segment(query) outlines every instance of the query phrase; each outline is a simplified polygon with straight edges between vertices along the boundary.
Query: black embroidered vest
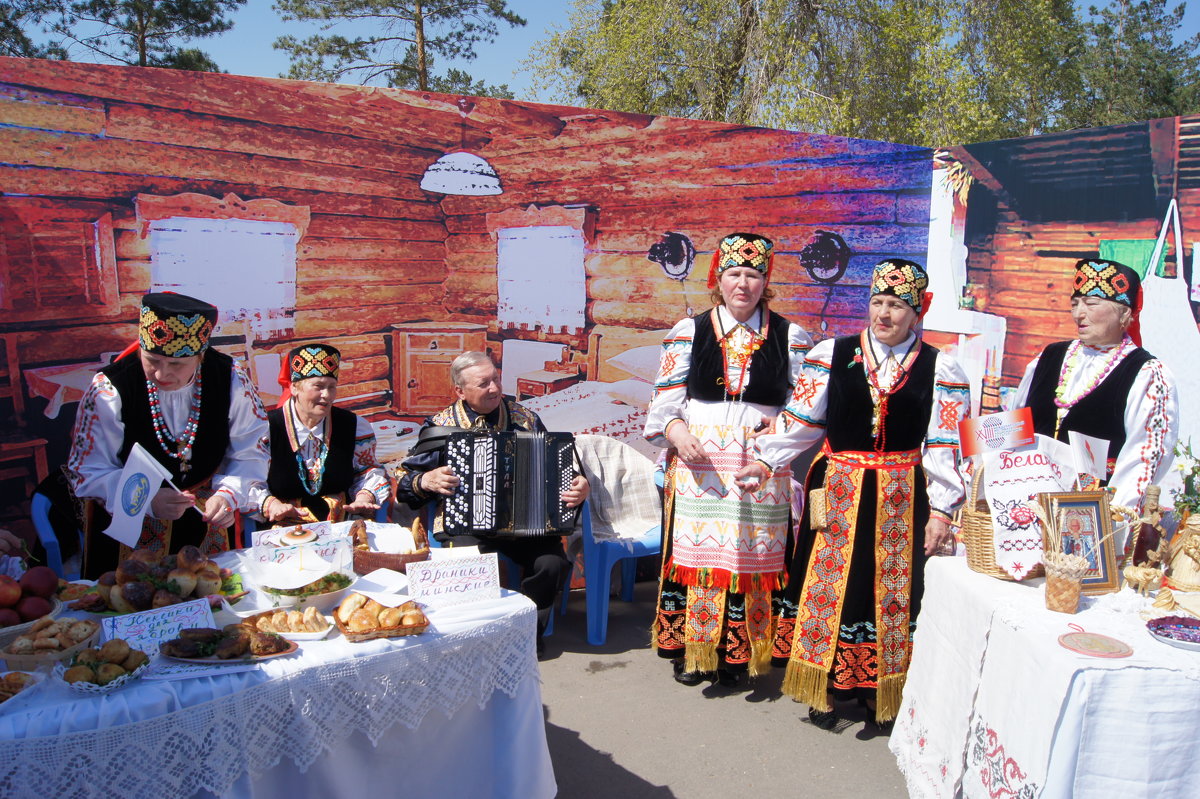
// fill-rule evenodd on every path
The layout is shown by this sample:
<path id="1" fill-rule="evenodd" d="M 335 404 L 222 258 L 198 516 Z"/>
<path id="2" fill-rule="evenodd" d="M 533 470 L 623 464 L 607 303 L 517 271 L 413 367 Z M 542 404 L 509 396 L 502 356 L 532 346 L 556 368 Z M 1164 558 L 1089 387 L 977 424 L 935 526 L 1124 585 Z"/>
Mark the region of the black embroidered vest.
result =
<path id="1" fill-rule="evenodd" d="M 765 311 L 768 315 L 767 340 L 752 357 L 748 370 L 749 383 L 740 398 L 744 401 L 770 406 L 783 406 L 791 394 L 788 330 L 789 324 L 785 318 L 773 312 Z M 687 380 L 688 396 L 699 400 L 719 402 L 726 398 L 725 370 L 723 354 L 714 329 L 711 310 L 693 317 L 695 326 L 690 367 Z"/>
<path id="2" fill-rule="evenodd" d="M 302 505 L 310 510 L 318 520 L 326 520 L 329 514 L 329 506 L 321 497 L 341 494 L 348 491 L 354 479 L 353 457 L 358 418 L 352 412 L 336 407 L 331 408 L 330 419 L 332 430 L 319 495 L 309 494 L 300 478 L 300 465 L 289 441 L 285 419 L 286 408 L 280 407 L 267 412 L 270 435 L 270 467 L 268 475 L 268 485 L 271 495 L 286 501 L 299 499 Z M 346 501 L 354 501 L 351 496 Z"/>
<path id="3" fill-rule="evenodd" d="M 827 440 L 832 451 L 874 451 L 876 442 L 871 434 L 873 407 L 866 373 L 865 354 L 856 362 L 856 349 L 860 347 L 861 339 L 859 335 L 836 338 L 834 345 L 828 387 L 827 420 Z M 888 400 L 887 411 L 881 422 L 881 437 L 886 443 L 886 451 L 893 452 L 920 449 L 927 434 L 933 406 L 937 349 L 922 343 L 906 381 Z"/>
<path id="4" fill-rule="evenodd" d="M 180 488 L 186 490 L 204 483 L 214 475 L 222 462 L 229 445 L 229 422 L 232 358 L 210 348 L 203 355 L 200 370 L 202 389 L 199 423 L 191 456 L 190 468 L 186 475 L 181 474 L 179 461 L 167 455 L 156 438 L 152 422 L 145 374 L 139 357 L 134 353 L 100 370 L 110 379 L 122 402 L 121 419 L 124 426 L 124 438 L 117 460 L 125 462 L 135 442 L 139 443 L 171 473 L 173 482 Z"/>
<path id="5" fill-rule="evenodd" d="M 1154 357 L 1140 346 L 1131 351 L 1096 388 L 1076 403 L 1065 415 L 1057 436 L 1060 441 L 1069 441 L 1069 431 L 1074 431 L 1109 441 L 1108 460 L 1116 460 L 1126 440 L 1124 416 L 1128 395 L 1142 366 Z M 1049 344 L 1040 356 L 1032 377 L 1027 403 L 1031 410 L 1035 432 L 1054 438 L 1057 407 L 1054 401 L 1060 373 L 1066 353 L 1072 342 L 1065 341 Z"/>

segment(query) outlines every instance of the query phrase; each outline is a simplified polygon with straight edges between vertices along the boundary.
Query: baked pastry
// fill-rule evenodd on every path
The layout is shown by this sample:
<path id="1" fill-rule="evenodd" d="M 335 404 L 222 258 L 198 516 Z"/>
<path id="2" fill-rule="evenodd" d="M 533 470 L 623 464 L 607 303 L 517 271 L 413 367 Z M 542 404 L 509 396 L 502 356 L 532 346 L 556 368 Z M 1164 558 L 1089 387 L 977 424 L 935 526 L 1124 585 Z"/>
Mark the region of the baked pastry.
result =
<path id="1" fill-rule="evenodd" d="M 364 632 L 377 629 L 379 625 L 377 616 L 360 607 L 350 615 L 348 622 L 345 622 L 347 628 L 352 632 Z"/>
<path id="2" fill-rule="evenodd" d="M 102 663 L 96 670 L 96 676 L 95 683 L 99 685 L 105 685 L 122 676 L 128 673 L 121 665 L 114 663 Z"/>
<path id="3" fill-rule="evenodd" d="M 124 661 L 129 656 L 131 649 L 126 641 L 114 638 L 103 645 L 100 649 L 98 655 L 100 660 L 104 662 L 116 664 Z"/>
<path id="4" fill-rule="evenodd" d="M 403 611 L 398 608 L 384 608 L 378 616 L 379 626 L 385 628 L 397 627 L 401 625 L 403 615 Z"/>
<path id="5" fill-rule="evenodd" d="M 367 601 L 367 597 L 357 593 L 352 593 L 344 599 L 336 611 L 337 618 L 344 624 L 348 625 L 350 617 L 355 611 L 363 607 Z"/>
<path id="6" fill-rule="evenodd" d="M 69 683 L 82 682 L 95 682 L 96 678 L 95 672 L 87 665 L 80 664 L 67 669 L 63 674 L 64 681 Z"/>

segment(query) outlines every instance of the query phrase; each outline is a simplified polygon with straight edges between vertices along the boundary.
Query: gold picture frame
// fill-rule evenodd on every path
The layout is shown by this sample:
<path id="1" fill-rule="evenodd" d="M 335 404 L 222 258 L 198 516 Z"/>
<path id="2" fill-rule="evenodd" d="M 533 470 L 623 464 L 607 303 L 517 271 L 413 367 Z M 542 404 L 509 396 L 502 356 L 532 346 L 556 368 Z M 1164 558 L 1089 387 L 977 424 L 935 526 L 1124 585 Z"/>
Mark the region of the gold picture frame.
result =
<path id="1" fill-rule="evenodd" d="M 1081 555 L 1089 561 L 1090 568 L 1081 581 L 1081 592 L 1087 595 L 1099 595 L 1118 591 L 1120 583 L 1113 521 L 1109 510 L 1108 495 L 1103 491 L 1040 493 L 1038 499 L 1052 528 L 1043 532 L 1043 546 L 1045 550 Z"/>

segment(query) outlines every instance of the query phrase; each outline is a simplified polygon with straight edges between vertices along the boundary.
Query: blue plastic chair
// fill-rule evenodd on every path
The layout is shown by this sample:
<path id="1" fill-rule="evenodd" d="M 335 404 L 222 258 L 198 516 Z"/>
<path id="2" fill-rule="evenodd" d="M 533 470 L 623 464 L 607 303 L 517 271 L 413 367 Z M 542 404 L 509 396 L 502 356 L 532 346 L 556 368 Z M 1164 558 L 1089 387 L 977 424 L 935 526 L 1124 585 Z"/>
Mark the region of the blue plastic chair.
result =
<path id="1" fill-rule="evenodd" d="M 661 525 L 654 526 L 640 538 L 632 541 L 598 541 L 593 537 L 590 509 L 590 505 L 585 501 L 583 517 L 583 543 L 586 603 L 587 607 L 587 640 L 590 645 L 602 645 L 606 642 L 612 573 L 614 565 L 621 564 L 622 583 L 620 596 L 623 601 L 632 602 L 638 557 L 661 554 Z"/>
<path id="2" fill-rule="evenodd" d="M 31 516 L 40 542 L 45 550 L 47 565 L 61 578 L 69 580 L 79 579 L 79 574 L 75 572 L 65 575 L 59 541 L 50 521 L 49 516 L 51 505 L 49 498 L 43 494 L 36 492 L 32 494 L 31 505 Z M 79 531 L 80 551 L 82 551 L 83 539 L 82 532 Z"/>

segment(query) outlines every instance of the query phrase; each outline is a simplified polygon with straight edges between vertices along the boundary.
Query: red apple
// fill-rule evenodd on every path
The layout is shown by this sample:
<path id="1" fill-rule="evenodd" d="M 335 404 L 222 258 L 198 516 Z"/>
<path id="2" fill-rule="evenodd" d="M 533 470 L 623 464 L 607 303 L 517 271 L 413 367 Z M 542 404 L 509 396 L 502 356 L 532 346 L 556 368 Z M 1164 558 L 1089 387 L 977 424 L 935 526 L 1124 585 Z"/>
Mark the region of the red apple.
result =
<path id="1" fill-rule="evenodd" d="M 20 580 L 20 586 L 26 594 L 34 595 L 41 598 L 48 599 L 54 594 L 58 586 L 58 578 L 54 571 L 46 566 L 36 566 L 26 571 Z"/>
<path id="2" fill-rule="evenodd" d="M 39 596 L 24 596 L 16 606 L 16 611 L 23 621 L 32 621 L 40 618 L 50 613 L 52 609 L 51 603 L 46 599 Z"/>
<path id="3" fill-rule="evenodd" d="M 0 608 L 10 608 L 16 605 L 22 595 L 22 590 L 18 581 L 7 575 L 0 575 Z"/>
<path id="4" fill-rule="evenodd" d="M 21 623 L 21 619 L 17 612 L 11 608 L 4 608 L 0 610 L 0 628 L 12 626 Z"/>

